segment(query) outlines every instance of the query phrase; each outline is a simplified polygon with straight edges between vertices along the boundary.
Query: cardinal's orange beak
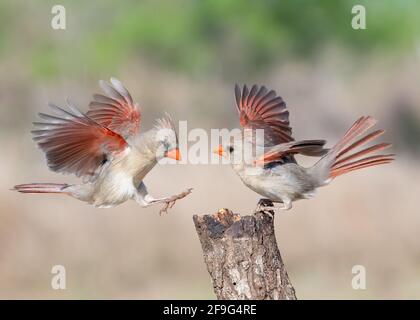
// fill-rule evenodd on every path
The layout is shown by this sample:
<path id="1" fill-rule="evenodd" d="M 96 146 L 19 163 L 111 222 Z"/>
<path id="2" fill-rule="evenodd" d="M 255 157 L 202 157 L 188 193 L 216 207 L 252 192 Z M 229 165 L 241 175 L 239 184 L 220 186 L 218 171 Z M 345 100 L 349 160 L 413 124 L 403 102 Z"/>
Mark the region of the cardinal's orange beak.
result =
<path id="1" fill-rule="evenodd" d="M 171 158 L 176 160 L 179 161 L 181 159 L 180 152 L 178 148 L 177 148 L 170 150 L 165 153 L 165 157 Z"/>
<path id="2" fill-rule="evenodd" d="M 220 156 L 224 156 L 225 154 L 224 149 L 222 145 L 220 145 L 212 151 L 214 152 L 212 153 L 218 154 Z"/>

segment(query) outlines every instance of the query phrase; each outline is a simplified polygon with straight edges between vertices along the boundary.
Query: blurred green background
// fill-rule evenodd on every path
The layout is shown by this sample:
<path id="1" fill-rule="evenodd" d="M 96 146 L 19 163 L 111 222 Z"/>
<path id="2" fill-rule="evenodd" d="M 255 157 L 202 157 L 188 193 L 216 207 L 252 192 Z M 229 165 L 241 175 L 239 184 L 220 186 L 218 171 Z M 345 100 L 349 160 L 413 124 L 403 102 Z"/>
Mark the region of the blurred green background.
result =
<path id="1" fill-rule="evenodd" d="M 25 196 L 8 191 L 15 184 L 25 182 L 71 182 L 77 180 L 49 172 L 29 133 L 37 112 L 45 111 L 48 100 L 61 104 L 68 95 L 85 109 L 93 93 L 98 91 L 97 80 L 116 76 L 122 80 L 142 107 L 144 128 L 151 128 L 153 119 L 168 111 L 178 120 L 187 120 L 189 128 L 231 128 L 239 126 L 233 99 L 233 83 L 264 84 L 276 90 L 288 104 L 296 138 L 326 138 L 333 144 L 354 120 L 362 114 L 370 114 L 379 119 L 380 126 L 387 130 L 386 139 L 392 142 L 398 159 L 394 164 L 344 176 L 320 192 L 315 199 L 296 203 L 292 211 L 276 216 L 277 239 L 299 299 L 346 298 L 420 298 L 420 218 L 415 198 L 420 192 L 420 89 L 420 2 L 415 0 L 359 1 L 298 0 L 292 1 L 187 0 L 183 1 L 22 1 L 2 0 L 0 6 L 0 142 L 2 147 L 0 205 L 0 298 L 215 298 L 192 221 L 192 214 L 213 213 L 223 206 L 246 215 L 253 210 L 259 196 L 244 187 L 228 166 L 181 165 L 157 167 L 146 179 L 151 194 L 159 196 L 194 187 L 194 194 L 176 205 L 170 216 L 158 217 L 156 208 L 142 209 L 132 202 L 107 210 L 95 209 L 73 199 L 49 196 Z M 51 290 L 51 266 L 63 264 L 67 272 L 67 290 Z M 364 265 L 367 270 L 367 290 L 351 289 L 352 265 Z M 352 6 L 365 5 L 367 30 L 355 30 L 351 28 Z M 66 8 L 66 30 L 53 30 L 51 8 L 58 3 Z"/>
<path id="2" fill-rule="evenodd" d="M 141 1 L 122 1 L 117 4 L 111 0 L 89 2 L 78 0 L 60 2 L 67 10 L 67 31 L 55 32 L 48 26 L 51 18 L 50 8 L 57 3 L 53 1 L 2 1 L 0 43 L 3 55 L 14 55 L 18 52 L 25 61 L 25 67 L 30 68 L 33 75 L 42 79 L 58 77 L 63 71 L 72 72 L 73 77 L 78 77 L 82 66 L 89 75 L 96 75 L 97 71 L 112 72 L 125 65 L 130 60 L 141 56 L 164 68 L 201 77 L 203 73 L 220 76 L 222 69 L 225 80 L 235 80 L 238 73 L 246 76 L 263 72 L 274 64 L 292 57 L 306 59 L 312 59 L 330 45 L 339 46 L 353 54 L 397 54 L 416 47 L 420 25 L 418 15 L 420 4 L 415 0 L 389 1 L 353 1 L 347 0 L 331 1 L 327 0 L 311 1 L 307 0 L 287 1 L 268 0 L 264 1 L 221 0 Z M 357 4 L 364 5 L 368 13 L 368 28 L 362 32 L 355 32 L 350 26 L 352 7 Z"/>

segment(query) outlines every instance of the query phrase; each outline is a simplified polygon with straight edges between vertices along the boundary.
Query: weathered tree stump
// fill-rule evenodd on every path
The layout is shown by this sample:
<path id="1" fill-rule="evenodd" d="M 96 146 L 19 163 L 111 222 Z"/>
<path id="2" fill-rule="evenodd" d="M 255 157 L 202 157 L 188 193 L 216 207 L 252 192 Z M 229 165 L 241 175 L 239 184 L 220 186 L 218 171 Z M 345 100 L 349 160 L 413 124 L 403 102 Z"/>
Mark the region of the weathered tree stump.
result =
<path id="1" fill-rule="evenodd" d="M 212 279 L 214 290 L 218 299 L 231 300 L 263 299 L 272 300 L 278 300 L 283 299 L 292 300 L 296 299 L 295 291 L 290 281 L 277 246 L 274 229 L 274 215 L 272 211 L 261 211 L 249 216 L 242 216 L 233 213 L 227 209 L 221 209 L 218 213 L 211 215 L 198 216 L 194 215 L 193 219 L 202 247 L 205 263 Z"/>

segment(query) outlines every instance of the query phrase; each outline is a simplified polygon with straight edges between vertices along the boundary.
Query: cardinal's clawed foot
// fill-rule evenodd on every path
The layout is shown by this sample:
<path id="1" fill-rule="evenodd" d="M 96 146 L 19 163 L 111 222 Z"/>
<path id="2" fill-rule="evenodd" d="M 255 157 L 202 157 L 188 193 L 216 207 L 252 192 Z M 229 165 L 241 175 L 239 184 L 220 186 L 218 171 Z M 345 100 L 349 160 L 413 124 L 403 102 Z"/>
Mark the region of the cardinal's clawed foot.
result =
<path id="1" fill-rule="evenodd" d="M 161 199 L 160 203 L 161 202 L 164 203 L 163 207 L 160 209 L 159 214 L 161 215 L 165 213 L 168 213 L 168 210 L 172 208 L 176 202 L 176 201 L 185 197 L 192 192 L 193 188 L 190 188 L 176 195 L 171 196 L 166 198 Z"/>

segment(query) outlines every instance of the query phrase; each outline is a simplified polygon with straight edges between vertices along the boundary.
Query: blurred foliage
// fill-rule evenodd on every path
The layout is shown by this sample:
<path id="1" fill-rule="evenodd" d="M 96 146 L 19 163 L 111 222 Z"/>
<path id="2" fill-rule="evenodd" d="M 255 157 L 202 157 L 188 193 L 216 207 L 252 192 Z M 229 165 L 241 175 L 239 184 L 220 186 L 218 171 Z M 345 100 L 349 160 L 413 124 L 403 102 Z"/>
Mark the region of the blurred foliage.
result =
<path id="1" fill-rule="evenodd" d="M 419 142 L 420 138 L 420 120 L 417 115 L 415 111 L 415 106 L 411 106 L 404 102 L 396 105 L 395 119 L 395 123 L 396 127 L 394 131 L 396 135 L 395 139 L 399 142 L 394 148 L 399 148 L 398 152 L 406 152 L 413 156 L 420 158 L 420 146 Z"/>
<path id="2" fill-rule="evenodd" d="M 289 1 L 273 0 L 251 1 L 238 0 L 118 1 L 76 1 L 64 0 L 60 2 L 67 9 L 67 31 L 55 31 L 50 28 L 51 8 L 55 3 L 50 0 L 34 2 L 33 1 L 2 1 L 0 8 L 0 50 L 5 50 L 6 45 L 13 45 L 13 41 L 8 41 L 11 29 L 30 34 L 33 41 L 30 48 L 23 41 L 22 46 L 36 74 L 43 76 L 53 76 L 62 68 L 72 69 L 82 62 L 94 69 L 110 70 L 117 67 L 129 57 L 143 56 L 165 67 L 184 72 L 212 72 L 216 70 L 237 73 L 244 69 L 251 72 L 260 70 L 291 56 L 309 59 L 328 46 L 334 45 L 359 55 L 377 50 L 403 51 L 418 46 L 420 25 L 420 0 L 357 1 L 345 0 L 297 0 Z M 357 4 L 364 4 L 367 12 L 367 30 L 353 30 L 351 26 L 351 8 Z M 21 24 L 25 24 L 27 29 L 22 30 Z M 7 28 L 14 25 L 15 29 Z"/>

